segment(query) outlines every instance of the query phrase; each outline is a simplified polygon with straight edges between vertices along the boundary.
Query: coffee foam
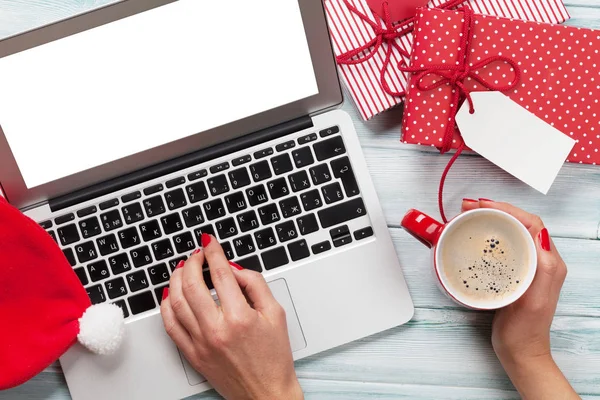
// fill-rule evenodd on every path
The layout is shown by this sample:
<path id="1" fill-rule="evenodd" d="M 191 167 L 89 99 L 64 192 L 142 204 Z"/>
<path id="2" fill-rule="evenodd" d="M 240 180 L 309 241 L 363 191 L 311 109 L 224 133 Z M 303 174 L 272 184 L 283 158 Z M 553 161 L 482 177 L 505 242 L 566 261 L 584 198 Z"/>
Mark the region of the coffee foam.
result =
<path id="1" fill-rule="evenodd" d="M 446 232 L 444 245 L 441 252 L 442 269 L 448 283 L 455 292 L 468 301 L 494 301 L 501 300 L 511 295 L 523 284 L 528 272 L 531 257 L 524 233 L 515 224 L 500 216 L 489 214 L 473 214 L 453 226 L 451 231 Z"/>

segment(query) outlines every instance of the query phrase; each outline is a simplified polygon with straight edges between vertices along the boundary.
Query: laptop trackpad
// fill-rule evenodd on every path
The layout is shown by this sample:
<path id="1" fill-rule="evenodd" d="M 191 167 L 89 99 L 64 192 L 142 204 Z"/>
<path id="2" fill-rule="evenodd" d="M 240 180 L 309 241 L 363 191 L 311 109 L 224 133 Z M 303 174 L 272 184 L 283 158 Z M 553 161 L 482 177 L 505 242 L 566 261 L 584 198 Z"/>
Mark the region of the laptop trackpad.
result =
<path id="1" fill-rule="evenodd" d="M 306 347 L 306 343 L 290 294 L 287 284 L 284 279 L 279 279 L 269 283 L 270 288 L 277 301 L 282 305 L 286 312 L 287 324 L 292 350 L 293 352 L 304 349 Z M 206 382 L 206 379 L 195 371 L 182 354 L 180 353 L 189 384 L 193 386 Z"/>

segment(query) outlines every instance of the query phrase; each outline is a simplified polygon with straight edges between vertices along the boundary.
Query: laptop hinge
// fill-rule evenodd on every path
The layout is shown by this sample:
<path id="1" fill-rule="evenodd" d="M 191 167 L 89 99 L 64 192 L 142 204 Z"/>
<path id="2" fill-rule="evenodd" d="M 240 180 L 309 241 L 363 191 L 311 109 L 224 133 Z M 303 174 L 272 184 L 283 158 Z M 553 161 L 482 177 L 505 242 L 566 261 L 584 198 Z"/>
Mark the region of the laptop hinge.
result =
<path id="1" fill-rule="evenodd" d="M 49 200 L 49 207 L 54 212 L 88 201 L 101 196 L 157 178 L 228 154 L 296 132 L 313 127 L 313 122 L 309 115 L 284 123 L 226 142 L 171 160 L 107 181 L 80 190 L 67 195 Z"/>

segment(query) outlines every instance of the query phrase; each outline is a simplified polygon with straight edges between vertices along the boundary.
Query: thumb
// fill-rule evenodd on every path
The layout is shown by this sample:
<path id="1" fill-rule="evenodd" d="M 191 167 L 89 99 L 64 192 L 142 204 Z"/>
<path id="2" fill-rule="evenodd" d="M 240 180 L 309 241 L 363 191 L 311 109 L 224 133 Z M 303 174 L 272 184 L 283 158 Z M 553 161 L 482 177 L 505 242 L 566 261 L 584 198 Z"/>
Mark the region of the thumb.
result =
<path id="1" fill-rule="evenodd" d="M 235 277 L 239 285 L 251 306 L 256 310 L 264 310 L 269 309 L 272 305 L 277 303 L 267 283 L 264 278 L 260 273 L 250 270 L 242 270 L 232 269 Z"/>

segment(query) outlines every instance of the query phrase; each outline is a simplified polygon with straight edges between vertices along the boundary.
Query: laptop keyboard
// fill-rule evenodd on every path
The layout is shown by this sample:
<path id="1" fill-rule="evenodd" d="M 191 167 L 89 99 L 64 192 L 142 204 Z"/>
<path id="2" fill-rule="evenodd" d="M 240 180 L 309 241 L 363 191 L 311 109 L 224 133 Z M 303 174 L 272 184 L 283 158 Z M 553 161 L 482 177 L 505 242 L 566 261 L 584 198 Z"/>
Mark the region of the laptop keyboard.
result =
<path id="1" fill-rule="evenodd" d="M 127 317 L 151 310 L 159 306 L 165 288 L 176 265 L 200 245 L 200 234 L 205 233 L 216 235 L 227 257 L 248 269 L 265 273 L 372 236 L 373 230 L 368 221 L 358 228 L 349 229 L 348 223 L 366 215 L 366 209 L 338 126 L 292 140 L 287 140 L 261 150 L 182 175 L 128 194 L 40 223 L 60 246 L 94 304 L 109 302 L 119 305 Z M 213 288 L 209 272 L 205 269 L 204 276 L 209 288 Z"/>

